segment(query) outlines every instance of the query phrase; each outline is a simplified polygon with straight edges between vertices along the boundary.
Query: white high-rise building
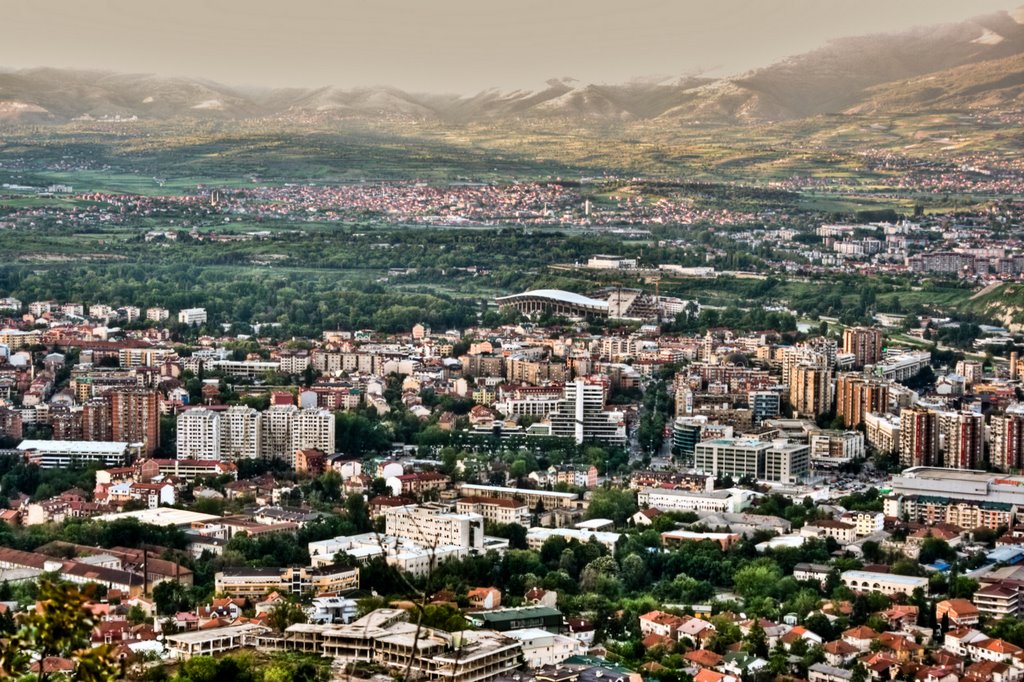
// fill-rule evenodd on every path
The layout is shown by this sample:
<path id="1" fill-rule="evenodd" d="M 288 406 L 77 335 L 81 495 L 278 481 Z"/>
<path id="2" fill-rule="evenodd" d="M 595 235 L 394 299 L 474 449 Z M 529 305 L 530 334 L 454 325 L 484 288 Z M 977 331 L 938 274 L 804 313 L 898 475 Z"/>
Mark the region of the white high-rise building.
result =
<path id="1" fill-rule="evenodd" d="M 220 430 L 221 450 L 224 458 L 233 461 L 241 459 L 253 459 L 261 456 L 261 414 L 255 409 L 239 405 L 230 407 L 220 417 Z"/>
<path id="2" fill-rule="evenodd" d="M 177 437 L 176 454 L 178 459 L 221 459 L 220 415 L 216 412 L 200 407 L 184 411 L 177 417 L 176 424 Z"/>
<path id="3" fill-rule="evenodd" d="M 291 459 L 294 454 L 292 439 L 292 430 L 294 415 L 300 410 L 294 405 L 274 405 L 262 413 L 262 419 L 260 427 L 261 457 L 265 459 Z"/>
<path id="4" fill-rule="evenodd" d="M 589 439 L 618 444 L 626 443 L 626 434 L 624 416 L 620 411 L 604 411 L 605 386 L 600 383 L 587 381 L 581 378 L 565 385 L 563 402 L 549 417 L 552 435 L 574 439 L 575 443 L 582 443 Z"/>
<path id="5" fill-rule="evenodd" d="M 294 415 L 291 432 L 291 450 L 290 454 L 293 458 L 297 449 L 314 448 L 327 453 L 333 453 L 335 448 L 335 416 L 327 409 L 311 408 L 301 410 Z"/>
<path id="6" fill-rule="evenodd" d="M 315 448 L 330 453 L 334 451 L 335 427 L 334 415 L 328 410 L 313 408 L 300 410 L 293 405 L 276 405 L 261 413 L 253 408 L 237 405 L 219 413 L 205 408 L 194 408 L 179 414 L 177 453 L 180 459 L 221 459 L 233 461 L 257 458 L 276 458 L 293 462 L 296 449 Z"/>

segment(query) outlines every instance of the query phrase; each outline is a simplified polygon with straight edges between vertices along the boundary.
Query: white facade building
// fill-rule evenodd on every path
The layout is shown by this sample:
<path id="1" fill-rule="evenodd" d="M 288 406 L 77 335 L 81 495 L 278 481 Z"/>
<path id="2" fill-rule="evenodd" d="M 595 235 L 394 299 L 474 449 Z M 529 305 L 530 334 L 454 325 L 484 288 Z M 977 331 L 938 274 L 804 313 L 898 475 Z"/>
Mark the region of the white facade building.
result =
<path id="1" fill-rule="evenodd" d="M 205 308 L 190 308 L 179 311 L 177 318 L 179 323 L 190 325 L 199 325 L 207 323 L 207 312 Z"/>
<path id="2" fill-rule="evenodd" d="M 221 458 L 220 416 L 217 412 L 205 408 L 193 408 L 180 413 L 176 420 L 176 454 L 179 459 L 196 459 L 201 460 Z"/>

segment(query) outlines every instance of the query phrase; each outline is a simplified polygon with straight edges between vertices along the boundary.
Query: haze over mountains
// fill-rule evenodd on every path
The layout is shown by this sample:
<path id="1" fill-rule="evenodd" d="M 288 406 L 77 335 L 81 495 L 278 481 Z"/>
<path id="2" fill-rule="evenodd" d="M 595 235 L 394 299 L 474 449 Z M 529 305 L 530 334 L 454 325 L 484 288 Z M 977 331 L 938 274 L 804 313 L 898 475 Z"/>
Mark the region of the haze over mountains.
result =
<path id="1" fill-rule="evenodd" d="M 201 80 L 74 70 L 36 69 L 0 73 L 0 121 L 62 123 L 77 119 L 138 118 L 143 120 L 283 118 L 394 118 L 452 123 L 468 123 L 506 119 L 539 120 L 558 118 L 604 122 L 647 120 L 752 123 L 789 120 L 825 114 L 902 112 L 935 109 L 1006 109 L 1024 106 L 1024 7 L 1013 11 L 982 16 L 960 23 L 925 27 L 902 33 L 851 37 L 746 74 L 722 79 L 684 78 L 613 85 L 582 84 L 570 78 L 554 79 L 538 91 L 485 91 L 471 97 L 412 93 L 389 87 L 249 90 Z"/>

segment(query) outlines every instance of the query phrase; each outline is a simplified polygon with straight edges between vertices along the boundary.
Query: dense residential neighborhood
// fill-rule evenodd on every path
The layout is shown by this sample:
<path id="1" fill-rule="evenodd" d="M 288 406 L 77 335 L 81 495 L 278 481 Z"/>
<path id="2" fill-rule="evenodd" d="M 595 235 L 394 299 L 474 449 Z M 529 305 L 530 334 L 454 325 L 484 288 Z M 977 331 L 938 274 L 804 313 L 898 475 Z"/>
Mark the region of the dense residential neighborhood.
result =
<path id="1" fill-rule="evenodd" d="M 7 547 L 0 550 L 0 574 L 11 610 L 31 606 L 36 584 L 54 574 L 88 589 L 95 618 L 93 641 L 117 645 L 128 661 L 178 660 L 248 649 L 316 654 L 355 670 L 448 669 L 460 679 L 547 679 L 549 673 L 729 682 L 782 674 L 815 681 L 1016 679 L 1024 665 L 1020 594 L 1024 579 L 1024 530 L 1020 526 L 1024 409 L 1019 401 L 1021 363 L 1016 353 L 990 360 L 900 341 L 934 325 L 924 317 L 908 328 L 830 323 L 785 332 L 714 328 L 696 334 L 672 333 L 671 320 L 698 313 L 655 297 L 619 305 L 619 312 L 652 310 L 626 333 L 586 328 L 591 299 L 549 290 L 498 301 L 509 323 L 439 333 L 420 323 L 404 334 L 328 331 L 316 339 L 212 336 L 200 310 L 174 312 L 4 299 L 2 436 Z M 550 313 L 569 320 L 536 322 Z"/>

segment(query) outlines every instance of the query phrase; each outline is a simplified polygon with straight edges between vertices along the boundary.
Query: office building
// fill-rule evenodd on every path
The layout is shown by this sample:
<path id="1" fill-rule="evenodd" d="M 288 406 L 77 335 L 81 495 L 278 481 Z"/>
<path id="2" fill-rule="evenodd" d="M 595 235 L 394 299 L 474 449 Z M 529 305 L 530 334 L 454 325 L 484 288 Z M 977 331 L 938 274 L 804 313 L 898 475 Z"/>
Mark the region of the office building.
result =
<path id="1" fill-rule="evenodd" d="M 810 450 L 807 444 L 792 444 L 783 439 L 771 442 L 748 438 L 720 438 L 698 443 L 695 448 L 694 466 L 698 471 L 717 477 L 728 475 L 734 478 L 749 476 L 756 479 L 784 483 L 795 483 L 806 477 L 809 470 Z"/>
<path id="2" fill-rule="evenodd" d="M 99 442 L 47 440 L 23 440 L 17 447 L 29 463 L 37 464 L 42 469 L 65 469 L 100 464 L 106 467 L 123 466 L 129 462 L 133 453 L 131 445 L 125 442 Z"/>
<path id="3" fill-rule="evenodd" d="M 351 536 L 341 536 L 326 540 L 310 542 L 308 548 L 312 565 L 316 567 L 333 564 L 339 552 L 356 563 L 363 564 L 375 558 L 383 558 L 390 566 L 416 577 L 425 577 L 441 563 L 449 560 L 466 558 L 471 552 L 467 546 L 443 544 L 431 547 L 427 547 L 407 539 L 372 532 Z"/>
<path id="4" fill-rule="evenodd" d="M 1013 475 L 922 466 L 905 469 L 901 475 L 893 477 L 890 485 L 892 492 L 883 502 L 885 515 L 900 518 L 906 516 L 912 520 L 934 524 L 939 522 L 955 524 L 964 528 L 1012 526 L 1019 517 L 1022 498 L 1021 491 L 1024 486 L 1024 478 Z"/>
<path id="5" fill-rule="evenodd" d="M 656 488 L 644 488 L 638 492 L 638 506 L 666 511 L 724 512 L 739 513 L 748 506 L 752 496 L 741 489 L 699 491 Z"/>
<path id="6" fill-rule="evenodd" d="M 810 435 L 810 457 L 815 467 L 824 468 L 834 468 L 865 458 L 865 441 L 864 434 L 856 431 L 824 431 Z"/>
<path id="7" fill-rule="evenodd" d="M 748 394 L 748 404 L 752 414 L 753 423 L 756 425 L 761 423 L 764 419 L 771 419 L 779 417 L 781 413 L 781 398 L 779 393 L 775 391 L 750 391 Z"/>
<path id="8" fill-rule="evenodd" d="M 255 599 L 261 598 L 271 592 L 286 594 L 300 595 L 309 593 L 316 594 L 328 592 L 336 593 L 341 591 L 357 589 L 359 585 L 359 568 L 345 564 L 327 564 L 312 568 L 299 567 L 279 568 L 274 567 L 240 568 L 227 568 L 215 574 L 215 589 L 218 594 Z"/>
<path id="9" fill-rule="evenodd" d="M 805 444 L 790 443 L 780 440 L 774 442 L 765 454 L 765 468 L 761 480 L 776 482 L 789 485 L 796 484 L 805 479 L 810 469 L 810 447 Z"/>
<path id="10" fill-rule="evenodd" d="M 703 428 L 708 420 L 704 415 L 695 417 L 678 417 L 674 422 L 672 439 L 673 453 L 687 462 L 692 461 L 696 445 L 701 441 Z"/>
<path id="11" fill-rule="evenodd" d="M 931 355 L 929 351 L 910 351 L 888 355 L 880 362 L 870 367 L 870 373 L 885 380 L 898 382 L 907 380 L 917 375 L 925 367 L 931 363 Z"/>
<path id="12" fill-rule="evenodd" d="M 840 579 L 847 587 L 856 592 L 879 592 L 886 595 L 902 594 L 908 596 L 912 595 L 915 589 L 919 588 L 928 592 L 929 579 L 925 577 L 897 575 L 890 573 L 880 573 L 868 571 L 849 570 L 840 573 Z"/>
<path id="13" fill-rule="evenodd" d="M 177 319 L 180 324 L 193 325 L 201 325 L 207 323 L 207 312 L 205 308 L 190 308 L 179 311 Z"/>

